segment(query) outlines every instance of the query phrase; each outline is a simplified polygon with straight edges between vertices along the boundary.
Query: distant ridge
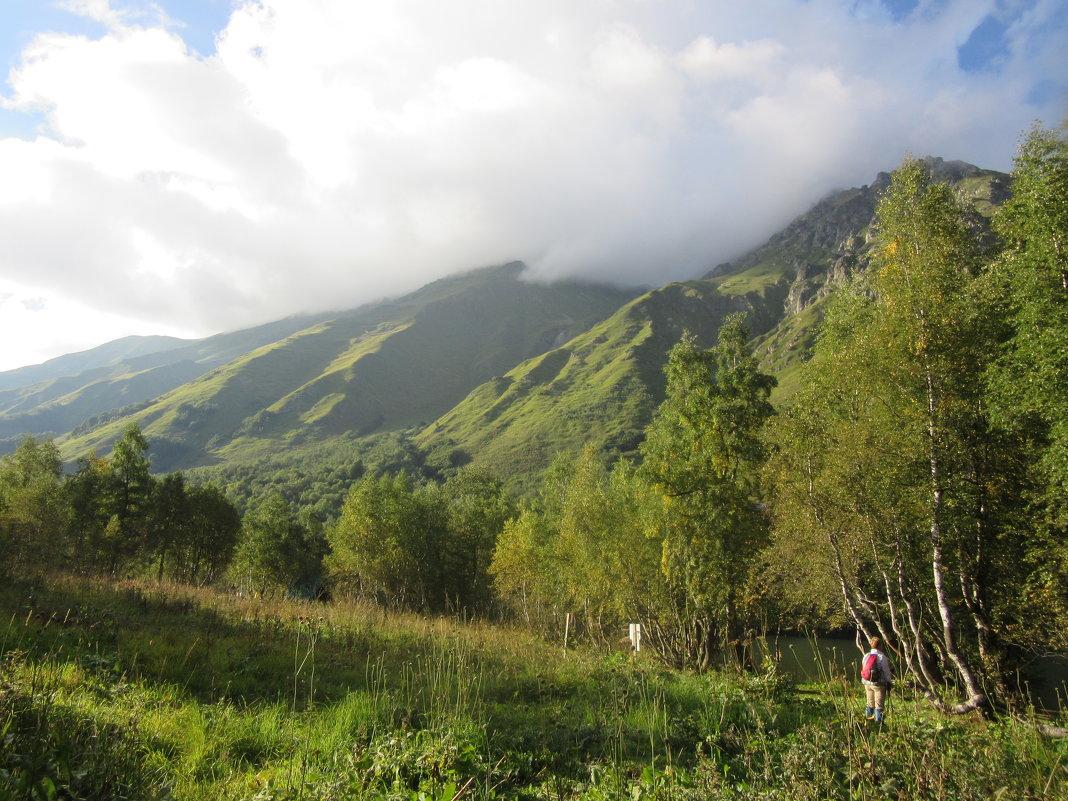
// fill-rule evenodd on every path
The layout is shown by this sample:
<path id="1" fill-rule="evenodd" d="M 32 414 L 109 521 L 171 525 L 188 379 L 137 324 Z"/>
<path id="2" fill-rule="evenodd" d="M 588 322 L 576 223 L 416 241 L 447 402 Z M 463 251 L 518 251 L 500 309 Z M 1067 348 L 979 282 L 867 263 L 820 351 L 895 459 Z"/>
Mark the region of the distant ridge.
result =
<path id="1" fill-rule="evenodd" d="M 0 390 L 13 389 L 114 364 L 133 357 L 166 351 L 179 347 L 191 341 L 167 336 L 127 336 L 84 351 L 62 355 L 37 364 L 0 372 Z"/>
<path id="2" fill-rule="evenodd" d="M 879 196 L 889 184 L 889 175 L 881 172 L 872 185 L 833 193 L 748 255 L 710 271 L 703 279 L 666 285 L 632 301 L 607 320 L 559 348 L 524 363 L 476 389 L 462 403 L 420 433 L 415 440 L 426 449 L 450 446 L 468 454 L 475 464 L 510 479 L 522 488 L 561 451 L 572 452 L 589 442 L 611 455 L 634 452 L 664 391 L 663 369 L 668 352 L 686 329 L 705 347 L 711 346 L 726 314 L 743 310 L 763 368 L 780 378 L 779 401 L 791 393 L 797 371 L 811 352 L 824 301 L 835 286 L 866 266 L 871 242 L 870 235 Z M 954 185 L 980 214 L 987 214 L 1006 197 L 1008 176 L 962 163 L 933 158 L 926 160 L 934 178 Z"/>
<path id="3" fill-rule="evenodd" d="M 48 367 L 53 374 L 66 365 L 78 372 L 61 374 L 30 384 L 0 391 L 0 442 L 6 439 L 9 445 L 25 434 L 59 436 L 100 415 L 117 416 L 116 411 L 154 398 L 248 351 L 306 326 L 316 318 L 304 315 L 287 318 L 250 329 L 220 334 L 198 340 L 171 340 L 172 346 L 137 354 L 136 346 L 126 357 L 122 355 L 124 345 L 109 354 L 110 343 L 87 352 L 91 356 L 83 360 L 81 354 L 70 354 L 73 360 L 64 362 L 65 356 L 34 367 Z"/>

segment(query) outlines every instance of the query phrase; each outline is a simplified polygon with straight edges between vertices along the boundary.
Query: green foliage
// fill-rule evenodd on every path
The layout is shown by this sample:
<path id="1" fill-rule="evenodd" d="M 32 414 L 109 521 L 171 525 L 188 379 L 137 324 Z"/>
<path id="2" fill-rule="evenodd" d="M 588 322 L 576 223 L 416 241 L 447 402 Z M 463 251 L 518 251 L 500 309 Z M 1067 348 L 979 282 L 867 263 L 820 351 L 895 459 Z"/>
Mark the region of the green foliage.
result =
<path id="1" fill-rule="evenodd" d="M 498 480 L 466 469 L 440 484 L 414 486 L 407 474 L 362 478 L 351 487 L 338 520 L 329 530 L 330 555 L 325 566 L 332 583 L 343 592 L 377 600 L 385 604 L 439 611 L 448 609 L 484 612 L 490 608 L 489 563 L 499 534 L 514 513 L 514 505 Z"/>
<path id="2" fill-rule="evenodd" d="M 218 580 L 232 556 L 241 521 L 237 510 L 216 486 L 209 484 L 190 486 L 180 472 L 153 478 L 146 454 L 150 443 L 134 425 L 118 443 L 110 460 L 92 455 L 80 461 L 77 473 L 64 479 L 59 503 L 69 519 L 66 550 L 56 553 L 55 565 L 82 572 L 101 572 L 116 576 L 151 572 L 160 580 L 167 578 L 196 583 Z"/>
<path id="3" fill-rule="evenodd" d="M 1051 132 L 1036 127 L 1022 143 L 1015 164 L 1012 196 L 994 219 L 1006 247 L 986 278 L 984 300 L 1001 311 L 1003 344 L 996 360 L 986 366 L 986 381 L 992 418 L 1004 435 L 1018 440 L 1026 462 L 1029 481 L 1021 494 L 1030 502 L 1021 511 L 1018 527 L 1029 532 L 1030 546 L 1019 552 L 1026 563 L 1026 579 L 1020 582 L 1021 611 L 1014 625 L 1030 636 L 1063 649 L 1068 647 L 1065 622 L 1068 618 L 1068 549 L 1064 546 L 1068 520 L 1068 408 L 1068 292 L 1068 136 L 1063 129 Z"/>
<path id="4" fill-rule="evenodd" d="M 993 276 L 994 288 L 1005 294 L 1010 333 L 1003 354 L 989 375 L 999 422 L 1032 439 L 1038 447 L 1040 465 L 1049 503 L 1062 528 L 1068 519 L 1068 394 L 1063 389 L 1068 385 L 1068 169 L 1068 135 L 1063 131 L 1046 131 L 1036 128 L 1022 143 L 1014 172 L 1013 194 L 996 218 L 997 229 L 1007 244 Z"/>
<path id="5" fill-rule="evenodd" d="M 302 508 L 311 508 L 321 520 L 337 519 L 351 483 L 365 475 L 392 475 L 403 471 L 423 479 L 440 479 L 457 469 L 453 462 L 463 463 L 462 457 L 450 458 L 453 452 L 447 447 L 435 454 L 427 454 L 414 444 L 409 430 L 362 437 L 347 434 L 328 444 L 308 444 L 291 448 L 283 452 L 230 462 L 211 467 L 195 468 L 185 473 L 193 483 L 213 483 L 222 488 L 241 510 L 247 509 L 255 502 L 273 494 L 282 494 L 289 502 Z M 446 463 L 441 465 L 430 462 L 435 455 Z"/>
<path id="6" fill-rule="evenodd" d="M 1054 800 L 1068 792 L 1064 744 L 1038 736 L 1027 720 L 936 719 L 907 689 L 895 694 L 887 725 L 879 729 L 864 726 L 857 687 L 833 680 L 797 687 L 772 671 L 749 676 L 689 675 L 655 668 L 638 658 L 554 647 L 516 630 L 384 614 L 371 608 L 259 601 L 188 588 L 62 581 L 0 586 L 0 798 L 129 798 L 189 801 L 257 799 L 507 799 L 570 798 L 735 799 L 917 798 L 928 799 L 1027 798 Z"/>
<path id="7" fill-rule="evenodd" d="M 147 544 L 151 500 L 155 483 L 150 473 L 150 465 L 147 457 L 148 443 L 137 424 L 130 424 L 115 444 L 109 464 L 109 480 L 105 486 L 102 501 L 105 515 L 110 517 L 100 545 L 103 549 L 104 569 L 114 576 L 125 562 Z"/>
<path id="8" fill-rule="evenodd" d="M 556 558 L 555 543 L 555 530 L 545 516 L 531 509 L 523 509 L 519 515 L 506 523 L 498 538 L 489 571 L 492 576 L 495 594 L 505 608 L 532 630 L 545 630 L 558 619 L 564 593 L 561 582 L 563 571 Z"/>
<path id="9" fill-rule="evenodd" d="M 446 605 L 457 610 L 485 611 L 491 608 L 493 600 L 489 568 L 499 534 L 516 513 L 515 503 L 498 479 L 468 468 L 450 476 L 437 490 L 444 513 L 445 536 L 440 545 Z"/>
<path id="10" fill-rule="evenodd" d="M 933 182 L 921 163 L 907 161 L 894 175 L 879 208 L 873 268 L 840 292 L 830 305 L 815 355 L 773 436 L 775 455 L 766 474 L 772 491 L 777 544 L 768 558 L 788 607 L 810 618 L 834 619 L 836 612 L 811 600 L 835 592 L 858 631 L 898 643 L 913 677 L 939 703 L 948 676 L 969 700 L 962 709 L 984 704 L 990 696 L 1009 701 L 1013 654 L 1045 645 L 1047 628 L 1027 621 L 1064 607 L 1056 604 L 1039 613 L 1031 594 L 1051 573 L 1050 541 L 1032 536 L 1030 457 L 1020 436 L 997 425 L 988 388 L 1002 366 L 996 359 L 1007 330 L 996 270 L 988 269 L 989 248 L 967 207 L 945 185 Z"/>
<path id="11" fill-rule="evenodd" d="M 155 542 L 159 561 L 158 576 L 189 584 L 211 583 L 221 578 L 233 555 L 242 525 L 241 518 L 233 504 L 214 485 L 186 486 L 180 474 L 168 474 L 158 484 L 160 498 L 156 502 L 153 514 L 154 530 L 158 533 Z"/>
<path id="12" fill-rule="evenodd" d="M 0 551 L 3 555 L 0 564 L 0 575 L 12 569 L 45 568 L 60 562 L 66 550 L 65 537 L 68 513 L 62 494 L 62 470 L 58 450 L 53 442 L 26 437 L 12 454 L 0 458 Z"/>
<path id="13" fill-rule="evenodd" d="M 320 531 L 300 520 L 294 509 L 279 495 L 272 495 L 256 505 L 243 516 L 241 534 L 230 570 L 231 581 L 245 592 L 262 595 L 301 591 L 314 584 L 320 573 L 322 559 L 326 550 L 325 542 Z"/>
<path id="14" fill-rule="evenodd" d="M 660 493 L 665 509 L 656 535 L 662 544 L 662 567 L 667 578 L 685 598 L 687 628 L 696 632 L 682 648 L 686 663 L 707 670 L 716 651 L 729 642 L 739 642 L 740 593 L 747 580 L 747 572 L 766 537 L 766 522 L 759 504 L 758 470 L 765 457 L 761 429 L 774 412 L 768 400 L 775 379 L 760 372 L 747 346 L 748 335 L 739 317 L 729 317 L 721 329 L 715 349 L 703 352 L 689 336 L 671 350 L 667 368 L 667 397 L 658 409 L 642 446 L 643 469 Z"/>
<path id="15" fill-rule="evenodd" d="M 648 640 L 666 662 L 708 669 L 716 652 L 727 642 L 742 643 L 739 606 L 749 567 L 767 531 L 758 503 L 757 468 L 765 456 L 758 431 L 772 411 L 767 399 L 775 380 L 758 371 L 739 318 L 727 318 L 714 351 L 702 351 L 689 336 L 672 350 L 667 367 L 667 399 L 659 408 L 642 447 L 645 462 L 639 471 L 622 459 L 610 470 L 594 446 L 587 446 L 578 458 L 561 454 L 546 473 L 540 491 L 529 508 L 503 530 L 493 562 L 494 585 L 509 608 L 528 623 L 547 631 L 569 613 L 581 624 L 576 633 L 609 643 L 620 636 L 629 622 L 642 621 Z"/>
<path id="16" fill-rule="evenodd" d="M 349 491 L 339 519 L 329 532 L 330 555 L 326 568 L 333 581 L 340 587 L 359 596 L 375 598 L 385 603 L 416 606 L 432 602 L 427 596 L 441 575 L 440 543 L 442 531 L 442 522 L 438 507 L 426 493 L 414 491 L 409 477 L 403 473 L 396 476 L 368 477 L 356 482 Z M 434 601 L 441 601 L 435 592 Z"/>

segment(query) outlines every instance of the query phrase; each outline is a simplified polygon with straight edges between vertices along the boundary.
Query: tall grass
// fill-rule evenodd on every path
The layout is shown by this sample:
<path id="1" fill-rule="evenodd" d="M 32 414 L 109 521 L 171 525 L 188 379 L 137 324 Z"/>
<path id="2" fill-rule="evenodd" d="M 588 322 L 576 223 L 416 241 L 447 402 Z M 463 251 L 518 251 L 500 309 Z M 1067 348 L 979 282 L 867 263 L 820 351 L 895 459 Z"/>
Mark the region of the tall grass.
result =
<path id="1" fill-rule="evenodd" d="M 862 720 L 860 689 L 833 667 L 797 686 L 770 667 L 762 674 L 681 675 L 629 654 L 559 649 L 517 630 L 482 623 L 392 614 L 360 604 L 320 605 L 233 597 L 202 589 L 58 579 L 13 584 L 0 591 L 0 798 L 275 799 L 636 799 L 1062 798 L 1068 795 L 1066 744 L 1048 740 L 1020 721 L 942 718 L 905 693 L 895 696 L 887 725 L 873 729 Z"/>

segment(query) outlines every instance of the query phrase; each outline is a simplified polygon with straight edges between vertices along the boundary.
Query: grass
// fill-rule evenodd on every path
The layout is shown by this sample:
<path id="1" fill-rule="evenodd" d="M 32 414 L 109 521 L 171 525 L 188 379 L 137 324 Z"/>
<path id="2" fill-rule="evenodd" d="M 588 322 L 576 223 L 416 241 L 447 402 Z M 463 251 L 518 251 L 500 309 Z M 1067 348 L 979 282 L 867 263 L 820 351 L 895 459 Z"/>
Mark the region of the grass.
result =
<path id="1" fill-rule="evenodd" d="M 207 590 L 133 583 L 112 584 L 62 578 L 9 582 L 0 593 L 0 798 L 262 799 L 692 799 L 1061 798 L 1068 792 L 1066 743 L 1045 739 L 1017 721 L 942 718 L 906 694 L 895 695 L 887 725 L 875 730 L 862 721 L 860 691 L 842 676 L 796 686 L 778 674 L 692 676 L 669 671 L 629 654 L 562 648 L 513 629 L 481 623 L 386 613 L 376 607 L 242 598 Z"/>
<path id="2" fill-rule="evenodd" d="M 686 329 L 696 334 L 707 347 L 713 344 L 724 316 L 735 308 L 737 301 L 720 294 L 709 281 L 673 283 L 642 295 L 562 347 L 523 362 L 509 372 L 478 387 L 461 402 L 418 434 L 415 443 L 428 448 L 447 440 L 472 455 L 475 465 L 508 479 L 511 488 L 524 493 L 530 491 L 538 475 L 560 451 L 576 452 L 589 443 L 616 455 L 634 450 L 663 393 L 665 381 L 663 369 L 669 351 Z"/>
<path id="3" fill-rule="evenodd" d="M 519 281 L 520 266 L 512 265 L 444 279 L 407 296 L 345 312 L 247 352 L 163 394 L 129 414 L 63 437 L 59 443 L 65 459 L 71 460 L 93 449 L 103 454 L 126 426 L 135 421 L 152 441 L 173 443 L 155 462 L 158 470 L 173 470 L 211 463 L 245 460 L 287 448 L 303 439 L 324 440 L 348 431 L 364 433 L 402 429 L 438 418 L 478 385 L 531 356 L 553 350 L 555 339 L 571 337 L 610 315 L 638 292 L 573 282 L 542 286 Z"/>

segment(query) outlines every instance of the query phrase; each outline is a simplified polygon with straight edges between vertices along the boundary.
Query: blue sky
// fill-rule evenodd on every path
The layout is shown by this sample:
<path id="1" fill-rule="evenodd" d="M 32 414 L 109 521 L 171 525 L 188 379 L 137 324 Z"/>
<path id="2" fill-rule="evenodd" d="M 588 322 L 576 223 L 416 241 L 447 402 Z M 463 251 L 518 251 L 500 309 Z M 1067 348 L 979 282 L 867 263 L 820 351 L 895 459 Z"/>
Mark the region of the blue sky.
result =
<path id="1" fill-rule="evenodd" d="M 1063 0 L 485 0 L 156 0 L 0 0 L 0 343 L 0 371 L 133 333 L 201 336 L 297 313 L 349 306 L 410 290 L 453 271 L 516 259 L 527 261 L 533 275 L 654 284 L 691 277 L 760 243 L 828 191 L 867 183 L 907 155 L 935 154 L 1007 171 L 1020 136 L 1036 120 L 1053 127 L 1068 117 L 1068 4 Z"/>
<path id="2" fill-rule="evenodd" d="M 103 35 L 106 31 L 106 25 L 64 7 L 64 3 L 58 0 L 0 0 L 0 7 L 3 11 L 3 21 L 0 25 L 0 49 L 4 54 L 3 63 L 8 69 L 16 63 L 19 51 L 38 33 L 49 30 L 93 36 Z M 190 47 L 204 55 L 214 52 L 214 36 L 224 28 L 235 5 L 234 0 L 156 0 L 150 3 L 138 2 L 114 2 L 110 4 L 112 9 L 129 13 L 133 21 L 156 22 L 160 16 L 157 9 L 161 9 L 175 24 L 174 28 Z"/>

